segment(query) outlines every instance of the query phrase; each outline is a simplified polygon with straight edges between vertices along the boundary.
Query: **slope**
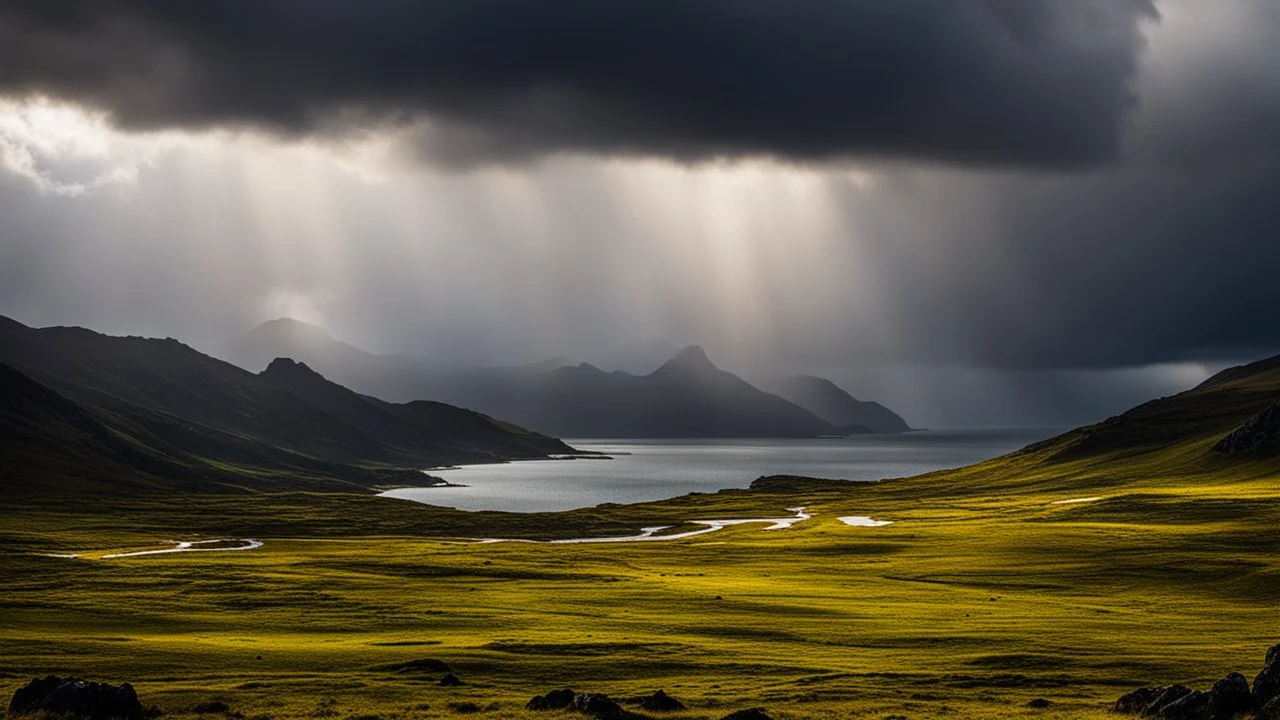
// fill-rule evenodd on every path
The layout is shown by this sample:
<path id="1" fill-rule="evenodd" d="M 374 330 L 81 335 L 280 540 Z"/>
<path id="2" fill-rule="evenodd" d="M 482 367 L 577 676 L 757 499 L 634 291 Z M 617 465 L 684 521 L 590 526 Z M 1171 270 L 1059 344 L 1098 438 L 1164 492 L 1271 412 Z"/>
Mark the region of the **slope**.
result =
<path id="1" fill-rule="evenodd" d="M 79 328 L 32 329 L 7 319 L 0 323 L 0 359 L 22 376 L 74 403 L 114 436 L 128 438 L 147 448 L 144 456 L 160 455 L 200 477 L 238 478 L 236 482 L 276 487 L 282 479 L 299 488 L 298 479 L 332 488 L 354 482 L 366 486 L 409 471 L 437 465 L 537 457 L 573 451 L 561 442 L 467 411 L 436 404 L 396 406 L 361 397 L 316 376 L 302 383 L 285 371 L 257 376 L 202 354 L 174 340 L 109 337 Z M 169 466 L 162 474 L 182 475 Z"/>
<path id="2" fill-rule="evenodd" d="M 898 415 L 879 403 L 872 401 L 860 401 L 829 380 L 811 375 L 788 375 L 764 378 L 756 382 L 762 389 L 786 399 L 808 410 L 829 423 L 848 432 L 898 433 L 910 430 L 908 424 Z"/>

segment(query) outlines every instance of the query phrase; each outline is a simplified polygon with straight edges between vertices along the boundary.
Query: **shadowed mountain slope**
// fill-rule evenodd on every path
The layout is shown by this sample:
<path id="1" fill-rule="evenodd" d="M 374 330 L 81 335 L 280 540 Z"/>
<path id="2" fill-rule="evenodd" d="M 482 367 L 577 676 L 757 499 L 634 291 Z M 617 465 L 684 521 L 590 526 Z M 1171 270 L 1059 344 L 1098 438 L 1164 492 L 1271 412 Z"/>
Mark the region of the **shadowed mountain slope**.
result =
<path id="1" fill-rule="evenodd" d="M 37 447 L 64 453 L 71 459 L 83 456 L 88 467 L 97 469 L 103 457 L 132 468 L 194 483 L 213 482 L 248 487 L 363 486 L 420 476 L 418 469 L 437 465 L 539 457 L 574 452 L 562 442 L 468 411 L 436 403 L 397 405 L 359 395 L 327 381 L 304 366 L 283 360 L 275 364 L 259 376 L 202 354 L 174 340 L 110 337 L 79 328 L 33 329 L 7 319 L 0 323 L 0 360 L 6 367 L 4 421 L 8 442 L 38 456 Z M 25 466 L 11 454 L 6 457 L 7 472 L 20 472 Z"/>
<path id="2" fill-rule="evenodd" d="M 786 399 L 806 409 L 831 424 L 847 432 L 898 433 L 910 430 L 908 424 L 898 415 L 879 403 L 871 401 L 860 401 L 832 382 L 824 378 L 807 375 L 772 376 L 756 382 L 763 389 Z"/>

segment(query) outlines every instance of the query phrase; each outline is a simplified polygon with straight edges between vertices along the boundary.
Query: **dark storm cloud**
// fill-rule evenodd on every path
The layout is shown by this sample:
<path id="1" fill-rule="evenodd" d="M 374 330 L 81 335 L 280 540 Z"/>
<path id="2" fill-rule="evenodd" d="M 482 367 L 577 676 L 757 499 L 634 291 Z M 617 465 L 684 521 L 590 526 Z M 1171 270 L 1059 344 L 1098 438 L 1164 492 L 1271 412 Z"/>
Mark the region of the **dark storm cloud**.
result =
<path id="1" fill-rule="evenodd" d="M 293 135 L 428 120 L 424 152 L 454 162 L 525 158 L 559 151 L 662 156 L 683 159 L 760 155 L 805 161 L 850 157 L 906 158 L 967 165 L 1072 168 L 1102 164 L 1116 157 L 1133 98 L 1131 83 L 1141 46 L 1139 22 L 1155 14 L 1151 0 L 387 0 L 228 0 L 217 2 L 158 0 L 9 0 L 0 6 L 0 92 L 48 94 L 104 108 L 128 128 L 250 126 Z"/>

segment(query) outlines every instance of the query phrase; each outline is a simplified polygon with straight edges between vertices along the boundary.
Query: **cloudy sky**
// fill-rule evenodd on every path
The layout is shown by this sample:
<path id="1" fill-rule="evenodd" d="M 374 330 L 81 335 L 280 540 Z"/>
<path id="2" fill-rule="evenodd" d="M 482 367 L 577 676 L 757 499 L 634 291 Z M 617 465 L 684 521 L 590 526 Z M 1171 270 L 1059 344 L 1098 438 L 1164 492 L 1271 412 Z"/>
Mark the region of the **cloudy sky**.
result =
<path id="1" fill-rule="evenodd" d="M 748 373 L 781 369 L 825 373 L 859 395 L 885 401 L 920 426 L 1086 422 L 1195 382 L 1222 365 L 1280 351 L 1275 288 L 1280 262 L 1280 7 L 1272 0 L 746 0 L 228 0 L 209 4 L 154 0 L 8 0 L 0 5 L 0 313 L 31 325 L 78 324 L 109 332 L 178 337 L 209 351 L 261 321 L 286 315 L 323 324 L 340 337 L 373 350 L 423 353 L 454 362 L 515 362 L 557 355 L 591 360 L 621 345 L 658 339 L 703 345 L 722 366 Z"/>

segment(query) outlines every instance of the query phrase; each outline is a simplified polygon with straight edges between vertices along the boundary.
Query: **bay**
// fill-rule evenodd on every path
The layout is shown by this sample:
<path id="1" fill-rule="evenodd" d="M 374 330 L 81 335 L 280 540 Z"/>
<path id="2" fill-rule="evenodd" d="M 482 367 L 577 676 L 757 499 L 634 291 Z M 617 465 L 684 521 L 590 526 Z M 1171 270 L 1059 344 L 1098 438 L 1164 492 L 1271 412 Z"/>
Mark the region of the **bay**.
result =
<path id="1" fill-rule="evenodd" d="M 493 510 L 517 512 L 559 511 L 608 503 L 634 503 L 663 499 L 695 492 L 711 492 L 731 488 L 744 488 L 761 476 L 781 474 L 856 481 L 873 481 L 968 465 L 1001 455 L 1061 432 L 1055 427 L 914 432 L 902 434 L 790 440 L 718 439 L 694 440 L 566 440 L 575 448 L 609 454 L 613 459 L 542 460 L 468 466 L 456 469 L 432 470 L 431 474 L 465 487 L 402 488 L 385 492 L 385 496 L 468 510 Z"/>

